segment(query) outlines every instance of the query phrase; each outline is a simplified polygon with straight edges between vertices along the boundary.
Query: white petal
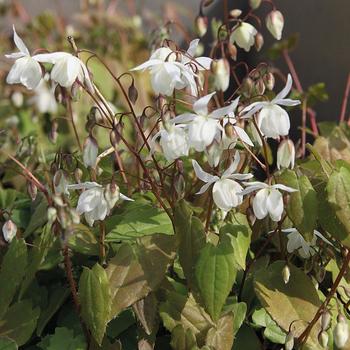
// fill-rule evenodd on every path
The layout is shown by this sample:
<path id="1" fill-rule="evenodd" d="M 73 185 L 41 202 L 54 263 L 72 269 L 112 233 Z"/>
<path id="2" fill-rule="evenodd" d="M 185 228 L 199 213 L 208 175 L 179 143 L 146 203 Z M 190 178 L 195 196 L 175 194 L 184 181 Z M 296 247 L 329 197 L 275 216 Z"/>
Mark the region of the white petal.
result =
<path id="1" fill-rule="evenodd" d="M 40 54 L 36 55 L 32 57 L 34 59 L 39 62 L 46 63 L 56 64 L 57 62 L 63 60 L 61 59 L 66 59 L 70 56 L 73 56 L 69 53 L 63 52 L 52 52 L 54 53 Z"/>
<path id="2" fill-rule="evenodd" d="M 187 123 L 193 121 L 193 119 L 197 117 L 197 115 L 192 113 L 184 113 L 180 115 L 179 115 L 169 121 L 172 123 Z"/>
<path id="3" fill-rule="evenodd" d="M 76 209 L 79 214 L 80 214 L 91 211 L 92 210 L 100 205 L 103 198 L 103 190 L 100 188 L 91 188 L 81 193 L 78 200 L 78 204 Z"/>
<path id="4" fill-rule="evenodd" d="M 254 145 L 250 138 L 243 128 L 237 126 L 233 126 L 234 129 L 238 136 L 241 140 L 242 141 L 249 145 L 253 147 Z"/>
<path id="5" fill-rule="evenodd" d="M 266 217 L 268 213 L 267 204 L 267 199 L 269 194 L 269 190 L 267 189 L 260 189 L 256 194 L 253 200 L 253 210 L 255 215 L 258 219 L 262 219 Z"/>
<path id="6" fill-rule="evenodd" d="M 19 49 L 21 53 L 25 54 L 26 56 L 30 56 L 29 50 L 28 49 L 21 38 L 17 35 L 15 28 L 15 27 L 13 24 L 14 40 L 15 44 L 18 49 Z"/>
<path id="7" fill-rule="evenodd" d="M 211 175 L 203 170 L 196 160 L 192 160 L 192 164 L 197 177 L 204 182 L 207 182 L 212 183 L 218 180 L 219 178 L 219 177 Z"/>
<path id="8" fill-rule="evenodd" d="M 14 52 L 16 53 L 7 54 L 3 55 L 7 58 L 12 59 L 16 59 L 27 56 L 28 55 L 23 54 L 25 53 L 19 52 Z"/>
<path id="9" fill-rule="evenodd" d="M 255 175 L 251 174 L 233 174 L 227 177 L 228 178 L 239 180 L 241 181 L 250 179 Z"/>
<path id="10" fill-rule="evenodd" d="M 195 39 L 190 42 L 189 47 L 187 51 L 188 54 L 193 57 L 195 56 L 196 50 L 198 46 L 200 39 Z"/>
<path id="11" fill-rule="evenodd" d="M 279 189 L 289 192 L 295 192 L 299 190 L 295 189 L 294 189 L 290 187 L 286 186 L 282 184 L 276 184 L 272 186 L 272 188 Z"/>
<path id="12" fill-rule="evenodd" d="M 216 92 L 212 92 L 212 93 L 202 97 L 196 101 L 193 105 L 193 109 L 197 114 L 205 116 L 208 114 L 208 109 L 207 107 L 209 102 L 212 97 L 212 96 L 216 94 Z"/>
<path id="13" fill-rule="evenodd" d="M 198 57 L 196 58 L 195 58 L 194 62 L 199 70 L 204 70 L 202 69 L 208 70 L 210 69 L 212 61 L 212 59 L 207 57 Z"/>
<path id="14" fill-rule="evenodd" d="M 128 201 L 135 201 L 133 199 L 126 196 L 121 193 L 120 194 L 120 199 Z"/>
<path id="15" fill-rule="evenodd" d="M 269 104 L 270 103 L 263 101 L 265 102 L 255 102 L 248 106 L 243 109 L 241 113 L 241 118 L 248 118 L 250 117 L 258 111 L 265 107 L 265 106 Z"/>
<path id="16" fill-rule="evenodd" d="M 218 181 L 214 184 L 213 191 L 213 198 L 216 205 L 221 209 L 227 212 L 228 211 L 242 203 L 243 197 L 238 193 L 242 191 L 242 187 L 236 182 L 232 180 L 228 179 L 223 179 Z"/>
<path id="17" fill-rule="evenodd" d="M 272 189 L 267 197 L 266 206 L 271 218 L 274 221 L 279 221 L 281 218 L 283 211 L 283 197 L 281 193 L 278 190 Z"/>
<path id="18" fill-rule="evenodd" d="M 223 174 L 222 177 L 226 177 L 234 173 L 234 172 L 237 168 L 239 164 L 240 160 L 240 155 L 238 151 L 236 151 L 234 158 L 234 160 L 229 167 Z"/>
<path id="19" fill-rule="evenodd" d="M 213 184 L 213 182 L 209 182 L 207 183 L 201 187 L 199 191 L 195 194 L 199 195 L 202 194 L 207 191 L 209 187 Z"/>
<path id="20" fill-rule="evenodd" d="M 290 74 L 288 74 L 287 81 L 285 86 L 276 96 L 271 102 L 275 103 L 276 100 L 280 100 L 285 98 L 288 94 L 290 91 L 292 87 L 292 82 L 293 84 L 292 78 Z"/>
<path id="21" fill-rule="evenodd" d="M 210 116 L 212 118 L 218 119 L 223 117 L 228 114 L 233 112 L 235 108 L 234 102 L 229 105 L 224 107 L 219 108 L 210 113 L 209 117 Z"/>
<path id="22" fill-rule="evenodd" d="M 301 102 L 299 100 L 285 99 L 281 99 L 277 100 L 274 100 L 274 103 L 279 105 L 288 106 L 295 106 L 300 104 Z"/>
<path id="23" fill-rule="evenodd" d="M 71 184 L 66 187 L 71 190 L 85 189 L 89 189 L 97 187 L 100 188 L 103 186 L 95 182 L 91 182 L 87 181 L 89 182 L 85 182 L 77 184 Z"/>

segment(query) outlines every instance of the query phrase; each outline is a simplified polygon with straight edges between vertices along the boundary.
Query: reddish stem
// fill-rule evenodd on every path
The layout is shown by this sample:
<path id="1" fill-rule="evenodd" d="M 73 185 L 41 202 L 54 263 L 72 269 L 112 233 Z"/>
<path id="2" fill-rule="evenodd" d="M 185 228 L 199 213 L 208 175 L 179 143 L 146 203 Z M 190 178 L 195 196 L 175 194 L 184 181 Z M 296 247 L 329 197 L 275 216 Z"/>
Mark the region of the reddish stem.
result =
<path id="1" fill-rule="evenodd" d="M 341 111 L 339 119 L 339 123 L 344 122 L 345 118 L 345 117 L 347 106 L 350 90 L 350 74 L 349 72 L 347 79 L 346 87 L 345 89 L 344 96 L 342 102 Z"/>

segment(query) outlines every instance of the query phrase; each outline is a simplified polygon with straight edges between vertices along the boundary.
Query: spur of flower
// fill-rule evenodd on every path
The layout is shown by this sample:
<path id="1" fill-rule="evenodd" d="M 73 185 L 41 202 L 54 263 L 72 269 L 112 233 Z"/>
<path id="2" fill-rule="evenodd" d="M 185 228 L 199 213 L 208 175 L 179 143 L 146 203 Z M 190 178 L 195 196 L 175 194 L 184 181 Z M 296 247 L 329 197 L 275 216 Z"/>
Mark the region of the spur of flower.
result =
<path id="1" fill-rule="evenodd" d="M 195 113 L 185 113 L 177 116 L 171 120 L 172 123 L 181 124 L 185 124 L 188 129 L 188 134 L 190 146 L 192 146 L 198 152 L 204 151 L 206 147 L 210 145 L 219 131 L 223 130 L 220 121 L 224 116 L 234 112 L 238 104 L 239 98 L 233 101 L 230 105 L 219 108 L 209 113 L 208 107 L 209 101 L 216 92 L 213 92 L 197 100 L 193 105 L 193 109 Z"/>
<path id="2" fill-rule="evenodd" d="M 89 225 L 93 226 L 94 221 L 100 220 L 104 220 L 119 199 L 130 201 L 134 200 L 120 193 L 118 185 L 113 186 L 109 184 L 105 187 L 95 182 L 85 182 L 83 183 L 67 185 L 68 190 L 83 190 L 79 197 L 77 206 L 76 210 L 79 215 L 84 214 L 86 220 Z"/>
<path id="3" fill-rule="evenodd" d="M 243 109 L 242 114 L 244 118 L 250 117 L 256 113 L 259 112 L 257 119 L 257 124 L 264 137 L 271 138 L 277 138 L 280 136 L 284 136 L 288 135 L 290 127 L 290 121 L 288 113 L 280 106 L 294 106 L 300 104 L 300 100 L 294 100 L 285 98 L 289 93 L 292 87 L 292 79 L 290 74 L 288 74 L 286 85 L 271 101 L 266 101 L 254 102 Z"/>
<path id="4" fill-rule="evenodd" d="M 199 39 L 191 41 L 189 48 L 185 54 L 179 53 L 172 50 L 168 47 L 162 47 L 155 50 L 147 61 L 132 69 L 132 71 L 150 69 L 152 87 L 156 94 L 162 94 L 170 97 L 173 93 L 174 89 L 182 89 L 188 87 L 190 88 L 193 95 L 197 95 L 197 88 L 195 79 L 196 75 L 191 66 L 193 64 L 196 68 L 196 70 L 209 69 L 210 67 L 211 59 L 204 57 L 193 58 Z"/>
<path id="5" fill-rule="evenodd" d="M 281 231 L 287 234 L 287 240 L 288 238 L 287 247 L 287 252 L 291 253 L 297 250 L 301 257 L 306 259 L 315 254 L 316 250 L 315 251 L 316 241 L 318 237 L 331 246 L 333 244 L 325 238 L 318 230 L 314 230 L 312 239 L 310 242 L 306 241 L 296 228 L 289 228 L 287 229 L 282 229 Z"/>
<path id="6" fill-rule="evenodd" d="M 13 25 L 14 42 L 19 51 L 17 52 L 5 55 L 8 58 L 15 59 L 15 62 L 7 76 L 6 81 L 9 84 L 15 84 L 19 83 L 23 84 L 26 88 L 31 89 L 36 88 L 39 84 L 42 78 L 42 69 L 40 65 L 36 59 L 37 56 L 31 56 L 28 49 L 21 38 L 17 34 L 14 26 Z"/>
<path id="7" fill-rule="evenodd" d="M 207 191 L 210 186 L 213 185 L 212 193 L 214 202 L 219 208 L 226 212 L 241 204 L 243 200 L 243 196 L 240 194 L 244 188 L 235 180 L 246 180 L 252 178 L 253 174 L 245 174 L 235 173 L 240 161 L 240 157 L 237 151 L 232 164 L 224 172 L 221 177 L 207 173 L 202 169 L 196 160 L 192 160 L 192 164 L 197 177 L 205 183 L 201 188 L 197 194 L 202 194 Z"/>
<path id="8" fill-rule="evenodd" d="M 248 186 L 239 194 L 244 195 L 257 191 L 253 200 L 253 210 L 255 215 L 257 219 L 262 219 L 269 215 L 272 221 L 279 221 L 282 215 L 284 207 L 283 202 L 283 198 L 282 194 L 280 190 L 288 192 L 293 192 L 297 191 L 297 190 L 284 185 L 280 184 L 269 185 L 265 183 L 255 181 L 257 182 L 245 182 L 244 185 Z"/>

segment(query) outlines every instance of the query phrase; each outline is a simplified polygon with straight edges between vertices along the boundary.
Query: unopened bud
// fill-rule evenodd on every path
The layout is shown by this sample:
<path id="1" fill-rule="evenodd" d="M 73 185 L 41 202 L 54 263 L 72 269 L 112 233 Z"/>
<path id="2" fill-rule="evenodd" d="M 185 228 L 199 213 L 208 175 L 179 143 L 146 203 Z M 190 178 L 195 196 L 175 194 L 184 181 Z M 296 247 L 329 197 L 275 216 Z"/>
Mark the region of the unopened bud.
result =
<path id="1" fill-rule="evenodd" d="M 47 211 L 47 214 L 48 222 L 52 224 L 56 219 L 57 217 L 57 212 L 56 208 L 52 207 L 49 207 Z"/>
<path id="2" fill-rule="evenodd" d="M 133 81 L 128 90 L 128 96 L 130 100 L 134 105 L 137 100 L 138 96 L 138 92 L 134 84 L 134 83 Z"/>
<path id="3" fill-rule="evenodd" d="M 216 167 L 219 163 L 223 150 L 220 145 L 219 143 L 215 142 L 214 141 L 206 151 L 207 157 L 208 162 L 211 167 Z"/>
<path id="4" fill-rule="evenodd" d="M 121 139 L 119 134 L 119 130 L 112 130 L 110 133 L 110 141 L 112 146 L 116 148 Z M 117 127 L 118 129 L 118 126 Z"/>
<path id="5" fill-rule="evenodd" d="M 273 36 L 275 39 L 280 40 L 282 36 L 282 33 L 284 25 L 284 18 L 281 12 L 277 10 L 274 10 L 269 13 L 266 18 L 266 24 L 267 28 Z"/>
<path id="6" fill-rule="evenodd" d="M 229 86 L 230 76 L 230 67 L 229 63 L 226 58 L 222 58 L 217 60 L 213 60 L 211 65 L 211 69 L 214 75 L 214 81 L 215 89 L 223 91 L 227 90 Z"/>
<path id="7" fill-rule="evenodd" d="M 36 198 L 38 190 L 36 185 L 31 181 L 28 181 L 27 184 L 27 191 L 33 202 Z"/>
<path id="8" fill-rule="evenodd" d="M 237 57 L 237 49 L 235 45 L 233 43 L 229 42 L 228 45 L 228 51 L 231 58 L 236 61 Z"/>
<path id="9" fill-rule="evenodd" d="M 15 236 L 17 232 L 17 227 L 15 223 L 11 220 L 10 219 L 6 221 L 3 226 L 2 229 L 3 236 L 6 242 L 10 243 L 13 239 Z"/>
<path id="10" fill-rule="evenodd" d="M 79 168 L 76 168 L 74 171 L 74 177 L 77 183 L 79 183 L 81 180 L 83 175 L 83 171 Z"/>
<path id="11" fill-rule="evenodd" d="M 196 33 L 197 33 L 199 37 L 203 37 L 206 34 L 208 26 L 208 18 L 200 15 L 196 17 L 195 22 L 195 27 Z"/>
<path id="12" fill-rule="evenodd" d="M 15 91 L 11 96 L 12 104 L 13 102 L 14 106 L 18 108 L 22 106 L 23 104 L 23 99 L 24 101 L 23 94 L 21 92 L 17 91 Z"/>
<path id="13" fill-rule="evenodd" d="M 249 0 L 249 4 L 251 8 L 255 10 L 256 9 L 259 7 L 262 1 L 263 0 Z"/>
<path id="14" fill-rule="evenodd" d="M 318 337 L 318 340 L 320 344 L 323 348 L 327 348 L 329 339 L 328 333 L 324 331 L 321 331 Z"/>
<path id="15" fill-rule="evenodd" d="M 277 153 L 277 167 L 278 169 L 291 167 L 292 169 L 294 168 L 295 158 L 295 149 L 293 141 L 292 141 L 288 139 L 284 139 L 279 145 Z"/>
<path id="16" fill-rule="evenodd" d="M 242 10 L 238 9 L 234 9 L 230 11 L 230 13 L 231 17 L 236 18 L 237 18 L 242 14 Z"/>
<path id="17" fill-rule="evenodd" d="M 274 89 L 275 84 L 275 80 L 274 75 L 270 72 L 267 73 L 263 76 L 265 77 L 263 77 L 266 88 L 271 91 Z"/>
<path id="18" fill-rule="evenodd" d="M 174 187 L 176 192 L 178 196 L 178 198 L 183 198 L 185 193 L 185 190 L 186 186 L 184 176 L 181 174 L 176 174 L 175 176 L 174 183 Z"/>
<path id="19" fill-rule="evenodd" d="M 72 85 L 70 90 L 72 101 L 76 102 L 77 101 L 79 100 L 80 95 L 79 91 L 80 93 L 80 86 L 77 82 L 76 80 Z"/>
<path id="20" fill-rule="evenodd" d="M 68 182 L 65 175 L 63 170 L 62 169 L 58 169 L 60 170 L 57 170 L 53 178 L 53 180 L 54 190 L 56 194 L 69 194 L 68 187 Z"/>
<path id="21" fill-rule="evenodd" d="M 49 140 L 54 144 L 56 143 L 58 135 L 58 122 L 55 120 L 53 120 L 51 125 L 51 129 L 48 136 Z"/>
<path id="22" fill-rule="evenodd" d="M 329 328 L 331 320 L 331 315 L 329 311 L 328 310 L 324 310 L 322 313 L 321 320 L 321 326 L 323 331 L 325 331 Z"/>
<path id="23" fill-rule="evenodd" d="M 289 282 L 290 276 L 290 269 L 288 265 L 285 265 L 282 271 L 282 276 L 285 284 L 287 284 Z"/>
<path id="24" fill-rule="evenodd" d="M 293 331 L 289 331 L 289 332 L 286 337 L 285 342 L 285 350 L 292 350 L 294 346 L 294 336 L 292 332 Z"/>
<path id="25" fill-rule="evenodd" d="M 263 95 L 265 91 L 265 85 L 263 81 L 263 79 L 259 78 L 256 82 L 254 88 L 255 86 L 255 91 L 256 95 Z"/>
<path id="26" fill-rule="evenodd" d="M 98 155 L 98 145 L 96 139 L 92 136 L 91 135 L 86 138 L 83 149 L 83 160 L 85 167 L 90 167 L 94 168 L 96 164 L 96 160 Z"/>
<path id="27" fill-rule="evenodd" d="M 254 87 L 254 81 L 249 77 L 248 77 L 243 80 L 242 89 L 243 94 L 249 97 L 251 94 Z"/>
<path id="28" fill-rule="evenodd" d="M 342 349 L 346 344 L 349 337 L 349 327 L 347 321 L 343 315 L 339 314 L 337 318 L 337 323 L 334 329 L 333 335 L 334 337 L 334 341 L 337 347 L 337 348 Z"/>
<path id="29" fill-rule="evenodd" d="M 258 32 L 255 37 L 255 47 L 258 52 L 260 51 L 263 46 L 264 42 L 264 40 L 263 35 L 259 32 Z"/>

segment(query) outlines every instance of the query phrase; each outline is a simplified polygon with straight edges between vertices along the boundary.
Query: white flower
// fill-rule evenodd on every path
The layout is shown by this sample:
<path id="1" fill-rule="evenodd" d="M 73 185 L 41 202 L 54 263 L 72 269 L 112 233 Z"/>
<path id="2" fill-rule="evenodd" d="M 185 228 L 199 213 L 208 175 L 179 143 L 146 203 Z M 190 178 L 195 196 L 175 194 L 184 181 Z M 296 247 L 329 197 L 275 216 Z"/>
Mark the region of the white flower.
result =
<path id="1" fill-rule="evenodd" d="M 200 190 L 197 194 L 201 194 L 205 192 L 213 184 L 214 184 L 212 192 L 214 201 L 217 206 L 221 209 L 226 212 L 237 206 L 241 204 L 243 200 L 243 196 L 239 194 L 243 189 L 241 185 L 232 179 L 239 180 L 245 180 L 249 179 L 254 175 L 250 174 L 240 174 L 234 173 L 239 163 L 240 159 L 238 152 L 237 152 L 233 162 L 229 168 L 223 173 L 221 177 L 215 176 L 205 172 L 195 160 L 192 160 L 192 164 L 195 171 L 197 177 L 204 182 L 206 182 L 206 184 L 202 186 Z"/>
<path id="2" fill-rule="evenodd" d="M 80 195 L 78 200 L 78 204 L 76 210 L 79 215 L 84 214 L 86 221 L 91 227 L 95 220 L 104 220 L 105 218 L 110 212 L 117 200 L 121 199 L 126 200 L 133 201 L 130 198 L 120 193 L 119 190 L 114 193 L 118 194 L 113 198 L 112 196 L 113 201 L 111 201 L 111 197 L 110 193 L 106 195 L 106 191 L 111 192 L 107 185 L 106 190 L 103 188 L 103 186 L 95 182 L 86 182 L 78 184 L 68 185 L 68 189 L 71 190 L 83 189 L 84 190 Z"/>
<path id="3" fill-rule="evenodd" d="M 211 98 L 216 93 L 215 92 L 200 98 L 193 105 L 193 109 L 195 113 L 185 113 L 178 116 L 171 120 L 172 123 L 188 123 L 188 131 L 190 146 L 194 147 L 196 151 L 201 152 L 212 143 L 218 131 L 223 129 L 220 124 L 220 119 L 226 115 L 233 112 L 238 104 L 239 98 L 238 98 L 229 105 L 215 110 L 209 113 L 208 108 L 208 104 Z"/>
<path id="4" fill-rule="evenodd" d="M 333 331 L 334 341 L 338 349 L 343 349 L 345 346 L 349 338 L 349 327 L 347 321 L 344 316 L 340 315 L 339 314 L 336 326 Z"/>
<path id="5" fill-rule="evenodd" d="M 164 153 L 165 158 L 170 162 L 174 161 L 182 156 L 187 156 L 189 152 L 189 147 L 188 136 L 184 129 L 182 125 L 177 125 L 169 124 L 165 130 L 165 128 L 159 131 L 153 138 L 151 143 L 152 147 L 152 152 L 155 145 L 155 140 L 160 136 L 160 145 Z"/>
<path id="6" fill-rule="evenodd" d="M 58 169 L 60 170 L 57 170 L 53 178 L 53 180 L 54 190 L 56 194 L 62 194 L 69 195 L 68 187 L 69 183 L 63 170 L 62 169 Z"/>
<path id="7" fill-rule="evenodd" d="M 211 67 L 211 69 L 214 75 L 214 83 L 215 89 L 223 91 L 227 90 L 229 86 L 230 76 L 230 67 L 229 63 L 226 58 L 222 58 L 212 62 Z"/>
<path id="8" fill-rule="evenodd" d="M 34 104 L 39 112 L 42 113 L 55 113 L 57 110 L 57 103 L 54 94 L 53 90 L 48 88 L 46 81 L 45 83 L 45 78 L 40 81 L 40 82 L 38 86 L 34 89 L 35 95 L 31 98 L 30 98 L 29 102 Z"/>
<path id="9" fill-rule="evenodd" d="M 12 53 L 4 56 L 8 58 L 16 59 L 14 64 L 7 76 L 6 81 L 9 84 L 15 84 L 20 83 L 29 89 L 33 89 L 37 87 L 42 77 L 42 70 L 40 65 L 35 59 L 36 56 L 31 57 L 28 49 L 22 40 L 17 34 L 13 25 L 14 41 L 16 46 L 20 52 Z"/>
<path id="10" fill-rule="evenodd" d="M 254 198 L 253 203 L 253 210 L 255 215 L 257 219 L 262 219 L 269 215 L 272 221 L 280 221 L 284 209 L 283 202 L 283 197 L 279 190 L 290 192 L 294 192 L 298 190 L 296 190 L 281 184 L 269 185 L 265 183 L 259 182 L 250 182 L 244 183 L 248 187 L 240 194 L 243 195 L 248 194 L 257 190 L 258 190 Z"/>
<path id="11" fill-rule="evenodd" d="M 193 64 L 198 70 L 209 69 L 211 61 L 211 59 L 205 57 L 193 58 L 200 39 L 197 39 L 192 41 L 186 53 L 180 55 L 180 61 L 177 62 L 178 54 L 167 47 L 158 48 L 151 56 L 149 60 L 138 66 L 132 69 L 132 71 L 150 69 L 152 87 L 156 94 L 163 94 L 169 96 L 173 94 L 174 89 L 182 89 L 188 87 L 190 88 L 192 94 L 197 95 L 195 79 L 196 75 L 191 67 Z"/>
<path id="12" fill-rule="evenodd" d="M 98 145 L 96 140 L 93 136 L 89 135 L 86 139 L 84 143 L 83 150 L 83 160 L 85 167 L 90 167 L 94 168 L 95 167 L 98 154 Z"/>
<path id="13" fill-rule="evenodd" d="M 234 43 L 236 42 L 239 47 L 243 48 L 246 52 L 250 51 L 251 46 L 253 46 L 255 42 L 255 35 L 257 34 L 257 30 L 250 24 L 246 22 L 241 22 L 233 31 L 231 35 L 230 40 Z"/>
<path id="14" fill-rule="evenodd" d="M 17 231 L 17 227 L 15 223 L 11 220 L 9 218 L 4 224 L 2 228 L 3 236 L 6 242 L 10 243 L 16 235 Z"/>
<path id="15" fill-rule="evenodd" d="M 92 86 L 90 78 L 89 73 L 84 63 L 77 57 L 69 53 L 63 52 L 52 52 L 54 53 L 42 54 L 35 55 L 35 59 L 40 62 L 46 63 L 50 63 L 54 65 L 51 71 L 51 79 L 56 82 L 63 87 L 70 88 L 77 79 L 82 83 L 84 83 L 88 86 Z"/>
<path id="16" fill-rule="evenodd" d="M 295 158 L 295 149 L 293 141 L 289 140 L 283 140 L 279 145 L 277 153 L 277 167 L 278 169 L 283 168 L 288 168 L 289 166 L 293 169 L 294 168 Z"/>
<path id="17" fill-rule="evenodd" d="M 267 15 L 266 20 L 266 25 L 268 29 L 275 39 L 280 40 L 282 36 L 282 33 L 284 25 L 284 18 L 281 12 L 277 10 L 273 10 Z"/>
<path id="18" fill-rule="evenodd" d="M 255 102 L 243 109 L 242 113 L 244 118 L 251 117 L 255 113 L 260 111 L 257 120 L 258 126 L 264 136 L 272 138 L 277 138 L 280 136 L 284 136 L 288 135 L 290 127 L 290 122 L 288 113 L 279 106 L 294 106 L 300 104 L 300 100 L 285 99 L 291 89 L 292 85 L 292 79 L 289 73 L 288 75 L 287 82 L 285 86 L 279 94 L 277 94 L 275 98 L 269 102 L 265 101 L 259 102 Z"/>
<path id="19" fill-rule="evenodd" d="M 288 238 L 287 247 L 287 252 L 291 253 L 297 250 L 301 257 L 306 259 L 315 254 L 315 248 L 317 237 L 321 238 L 322 240 L 331 245 L 333 244 L 327 240 L 319 231 L 315 230 L 314 231 L 313 237 L 311 241 L 307 242 L 302 235 L 298 232 L 296 228 L 290 228 L 288 229 L 282 229 L 282 232 L 288 233 L 287 238 Z"/>

